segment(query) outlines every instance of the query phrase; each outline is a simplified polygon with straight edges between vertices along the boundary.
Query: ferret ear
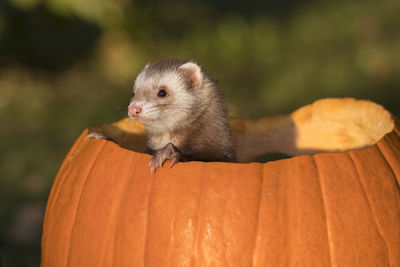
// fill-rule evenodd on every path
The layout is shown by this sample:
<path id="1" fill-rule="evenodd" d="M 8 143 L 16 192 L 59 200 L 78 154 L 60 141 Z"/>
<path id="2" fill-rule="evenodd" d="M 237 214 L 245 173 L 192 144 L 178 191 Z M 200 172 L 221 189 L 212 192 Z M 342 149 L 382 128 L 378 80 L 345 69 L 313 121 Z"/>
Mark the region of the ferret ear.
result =
<path id="1" fill-rule="evenodd" d="M 200 86 L 203 78 L 203 75 L 200 66 L 193 62 L 188 62 L 184 64 L 180 66 L 179 66 L 178 70 L 182 72 L 188 79 L 190 81 L 191 87 L 196 88 Z"/>

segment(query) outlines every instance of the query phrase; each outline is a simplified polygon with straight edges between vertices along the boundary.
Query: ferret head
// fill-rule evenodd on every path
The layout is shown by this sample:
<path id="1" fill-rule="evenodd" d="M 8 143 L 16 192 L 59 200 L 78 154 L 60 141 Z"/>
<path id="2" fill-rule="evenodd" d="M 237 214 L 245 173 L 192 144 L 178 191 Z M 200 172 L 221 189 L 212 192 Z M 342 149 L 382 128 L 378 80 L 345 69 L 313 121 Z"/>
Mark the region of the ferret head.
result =
<path id="1" fill-rule="evenodd" d="M 159 129 L 160 131 L 171 130 L 171 131 L 184 124 L 192 122 L 193 111 L 196 110 L 196 106 L 199 102 L 199 98 L 202 94 L 203 80 L 203 73 L 200 67 L 195 63 L 182 60 L 165 60 L 157 63 L 146 65 L 136 79 L 133 90 L 133 95 L 128 110 L 129 117 L 142 123 L 147 127 L 155 130 Z"/>

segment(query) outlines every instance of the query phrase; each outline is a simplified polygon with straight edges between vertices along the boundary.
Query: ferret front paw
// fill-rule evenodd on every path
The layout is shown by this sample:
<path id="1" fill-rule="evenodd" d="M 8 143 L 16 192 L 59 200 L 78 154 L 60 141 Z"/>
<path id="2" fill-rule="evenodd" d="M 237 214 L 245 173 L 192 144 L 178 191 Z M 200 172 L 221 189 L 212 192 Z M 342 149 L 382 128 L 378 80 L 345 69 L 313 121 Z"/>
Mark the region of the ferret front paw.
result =
<path id="1" fill-rule="evenodd" d="M 179 151 L 172 143 L 168 143 L 163 149 L 156 151 L 153 157 L 150 161 L 149 164 L 151 172 L 151 173 L 155 173 L 154 172 L 157 168 L 162 167 L 163 163 L 167 160 L 171 160 L 171 163 L 169 167 L 170 168 L 177 162 L 179 161 L 181 153 Z"/>

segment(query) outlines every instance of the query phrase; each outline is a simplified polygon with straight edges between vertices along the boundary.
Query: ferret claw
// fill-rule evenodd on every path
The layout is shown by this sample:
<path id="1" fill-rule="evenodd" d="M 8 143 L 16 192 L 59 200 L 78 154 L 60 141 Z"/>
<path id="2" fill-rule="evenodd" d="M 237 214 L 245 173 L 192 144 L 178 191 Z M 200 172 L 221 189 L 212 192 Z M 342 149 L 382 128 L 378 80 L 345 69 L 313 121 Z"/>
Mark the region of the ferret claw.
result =
<path id="1" fill-rule="evenodd" d="M 155 155 L 150 161 L 149 163 L 151 174 L 155 174 L 154 173 L 157 168 L 162 166 L 162 162 L 160 157 L 158 157 Z"/>
<path id="2" fill-rule="evenodd" d="M 153 174 L 157 168 L 161 168 L 163 164 L 166 160 L 171 160 L 171 163 L 169 167 L 170 168 L 174 165 L 175 165 L 177 161 L 179 161 L 180 156 L 180 152 L 170 143 L 163 148 L 163 149 L 156 151 L 152 159 L 150 160 L 149 164 L 151 173 Z"/>
<path id="3" fill-rule="evenodd" d="M 168 166 L 169 169 L 172 168 L 173 164 L 174 166 L 177 161 L 177 158 L 173 158 L 172 160 L 171 158 L 171 163 L 169 167 Z"/>

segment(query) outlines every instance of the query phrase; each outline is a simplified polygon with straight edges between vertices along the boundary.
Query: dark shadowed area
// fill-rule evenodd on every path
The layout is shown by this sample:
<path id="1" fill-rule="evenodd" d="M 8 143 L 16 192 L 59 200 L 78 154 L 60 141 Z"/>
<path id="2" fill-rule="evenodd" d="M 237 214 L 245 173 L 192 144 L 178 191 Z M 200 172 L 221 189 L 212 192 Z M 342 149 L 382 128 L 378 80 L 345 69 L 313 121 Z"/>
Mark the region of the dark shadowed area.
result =
<path id="1" fill-rule="evenodd" d="M 394 114 L 400 117 L 400 48 L 399 21 L 400 0 L 369 1 L 359 0 L 296 1 L 292 0 L 241 1 L 211 0 L 172 1 L 158 0 L 145 1 L 115 0 L 1 0 L 0 6 L 0 186 L 0 266 L 39 266 L 41 225 L 47 197 L 58 168 L 73 142 L 87 126 L 115 121 L 125 116 L 133 82 L 137 74 L 146 63 L 173 57 L 192 59 L 201 64 L 218 81 L 225 94 L 231 116 L 254 118 L 269 115 L 284 114 L 320 98 L 348 96 L 372 100 L 384 106 Z"/>

